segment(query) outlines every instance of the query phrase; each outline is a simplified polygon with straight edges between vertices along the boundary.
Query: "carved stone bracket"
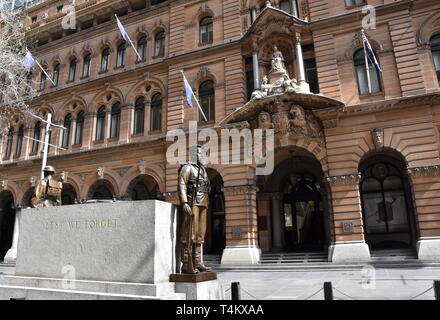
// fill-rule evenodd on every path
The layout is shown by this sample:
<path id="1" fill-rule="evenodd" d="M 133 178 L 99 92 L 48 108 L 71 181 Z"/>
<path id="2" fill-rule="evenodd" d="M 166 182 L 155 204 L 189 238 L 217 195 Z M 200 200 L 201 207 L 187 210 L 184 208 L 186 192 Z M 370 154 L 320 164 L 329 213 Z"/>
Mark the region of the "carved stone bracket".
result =
<path id="1" fill-rule="evenodd" d="M 68 172 L 64 171 L 62 171 L 60 175 L 60 178 L 62 182 L 67 182 L 68 174 Z"/>
<path id="2" fill-rule="evenodd" d="M 384 129 L 382 128 L 374 128 L 371 132 L 374 145 L 375 145 L 376 149 L 382 149 L 384 146 Z"/>
<path id="3" fill-rule="evenodd" d="M 0 186 L 0 188 L 2 191 L 7 189 L 8 184 L 8 180 L 5 178 L 4 177 L 1 181 Z"/>
<path id="4" fill-rule="evenodd" d="M 104 178 L 104 174 L 105 168 L 103 167 L 99 167 L 97 170 L 97 174 L 100 179 L 103 179 Z"/>
<path id="5" fill-rule="evenodd" d="M 432 165 L 434 166 L 430 166 L 416 167 L 408 168 L 407 171 L 408 175 L 413 178 L 425 177 L 429 177 L 440 176 L 440 165 Z"/>
<path id="6" fill-rule="evenodd" d="M 34 187 L 35 187 L 37 178 L 35 176 L 31 176 L 29 181 L 30 181 L 31 186 Z"/>
<path id="7" fill-rule="evenodd" d="M 332 186 L 353 185 L 358 185 L 360 181 L 362 175 L 358 174 L 353 174 L 349 175 L 331 176 L 327 176 L 323 179 Z"/>

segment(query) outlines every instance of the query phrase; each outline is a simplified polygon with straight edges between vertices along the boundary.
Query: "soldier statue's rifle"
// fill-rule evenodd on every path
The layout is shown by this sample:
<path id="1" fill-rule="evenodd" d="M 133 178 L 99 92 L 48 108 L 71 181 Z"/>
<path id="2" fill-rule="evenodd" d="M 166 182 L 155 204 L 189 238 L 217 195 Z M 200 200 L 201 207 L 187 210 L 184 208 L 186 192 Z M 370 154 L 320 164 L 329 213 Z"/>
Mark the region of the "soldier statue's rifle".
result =
<path id="1" fill-rule="evenodd" d="M 192 189 L 192 193 L 191 214 L 189 218 L 188 238 L 187 243 L 188 264 L 187 269 L 189 273 L 196 273 L 196 271 L 194 267 L 194 260 L 192 252 L 192 244 L 193 226 L 194 212 L 196 200 L 197 192 L 199 181 L 200 169 L 201 165 L 198 165 L 198 170 L 195 185 Z"/>

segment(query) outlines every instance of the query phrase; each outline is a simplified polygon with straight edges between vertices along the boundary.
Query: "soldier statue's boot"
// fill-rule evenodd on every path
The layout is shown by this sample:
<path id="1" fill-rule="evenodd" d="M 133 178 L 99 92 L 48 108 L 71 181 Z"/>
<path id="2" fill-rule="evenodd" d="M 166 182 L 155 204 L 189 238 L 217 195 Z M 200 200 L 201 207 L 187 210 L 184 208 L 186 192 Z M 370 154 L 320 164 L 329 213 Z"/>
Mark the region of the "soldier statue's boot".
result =
<path id="1" fill-rule="evenodd" d="M 196 245 L 195 260 L 195 267 L 198 271 L 203 272 L 207 272 L 211 271 L 211 268 L 207 267 L 208 266 L 203 265 L 202 260 L 202 245 L 204 244 L 198 244 Z"/>
<path id="2" fill-rule="evenodd" d="M 188 267 L 188 257 L 186 245 L 182 244 L 181 253 L 181 263 L 182 261 L 181 273 L 190 274 L 195 274 L 197 273 L 197 269 L 195 268 L 191 270 Z"/>

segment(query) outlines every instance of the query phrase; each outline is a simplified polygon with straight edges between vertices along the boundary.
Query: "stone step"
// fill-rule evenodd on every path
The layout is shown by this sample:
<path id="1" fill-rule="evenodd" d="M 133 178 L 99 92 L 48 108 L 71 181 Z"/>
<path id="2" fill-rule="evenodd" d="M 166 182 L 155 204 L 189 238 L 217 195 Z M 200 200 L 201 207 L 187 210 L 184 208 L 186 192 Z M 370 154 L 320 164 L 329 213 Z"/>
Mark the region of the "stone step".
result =
<path id="1" fill-rule="evenodd" d="M 28 300 L 133 300 L 131 299 L 140 300 L 185 300 L 186 296 L 184 293 L 176 293 L 164 296 L 153 296 L 139 295 L 121 294 L 97 292 L 85 291 L 52 289 L 44 288 L 26 287 L 18 286 L 0 285 L 0 300 L 17 300 L 21 299 Z"/>
<path id="2" fill-rule="evenodd" d="M 168 282 L 155 284 L 132 283 L 99 281 L 73 280 L 68 282 L 64 279 L 35 277 L 13 276 L 4 276 L 1 284 L 6 286 L 35 288 L 41 288 L 53 290 L 62 290 L 88 292 L 95 292 L 113 294 L 131 295 L 138 296 L 153 296 L 158 297 L 171 295 L 175 293 L 175 283 Z M 69 288 L 65 287 L 69 284 Z M 71 286 L 75 289 L 70 289 Z"/>

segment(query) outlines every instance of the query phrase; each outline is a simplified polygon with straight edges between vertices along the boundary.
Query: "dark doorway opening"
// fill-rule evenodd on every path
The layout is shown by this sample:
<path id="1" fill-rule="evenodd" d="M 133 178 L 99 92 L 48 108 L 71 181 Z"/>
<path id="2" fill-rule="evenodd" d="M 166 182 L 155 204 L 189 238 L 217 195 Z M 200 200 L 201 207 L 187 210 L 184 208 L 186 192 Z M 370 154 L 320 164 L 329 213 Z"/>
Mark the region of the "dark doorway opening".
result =
<path id="1" fill-rule="evenodd" d="M 13 233 L 15 220 L 15 210 L 14 199 L 12 193 L 8 191 L 2 191 L 0 194 L 0 261 L 3 261 L 5 255 L 10 248 L 12 244 Z"/>
<path id="2" fill-rule="evenodd" d="M 324 249 L 325 240 L 324 223 L 324 218 L 321 195 L 316 187 L 315 178 L 311 175 L 304 173 L 294 174 L 289 180 L 287 193 L 284 193 L 283 206 L 284 204 L 284 229 L 285 251 L 320 251 Z"/>
<path id="3" fill-rule="evenodd" d="M 225 214 L 225 200 L 223 190 L 224 183 L 220 174 L 215 170 L 208 168 L 207 172 L 210 179 L 211 189 L 209 199 L 210 199 L 208 211 L 207 230 L 205 248 L 205 252 L 211 254 L 221 254 L 226 245 L 226 235 L 225 231 L 226 227 Z"/>

